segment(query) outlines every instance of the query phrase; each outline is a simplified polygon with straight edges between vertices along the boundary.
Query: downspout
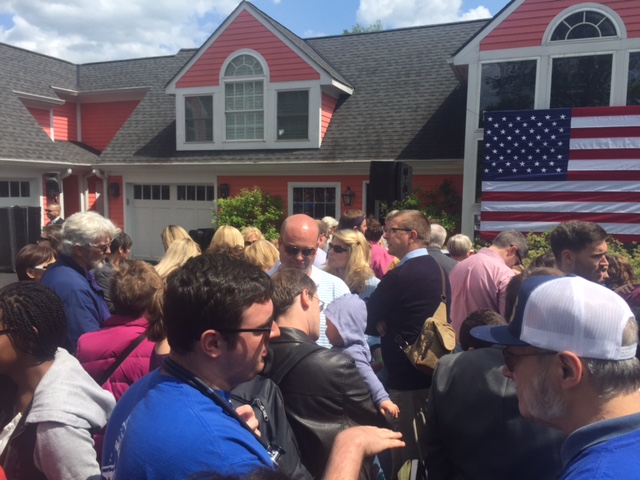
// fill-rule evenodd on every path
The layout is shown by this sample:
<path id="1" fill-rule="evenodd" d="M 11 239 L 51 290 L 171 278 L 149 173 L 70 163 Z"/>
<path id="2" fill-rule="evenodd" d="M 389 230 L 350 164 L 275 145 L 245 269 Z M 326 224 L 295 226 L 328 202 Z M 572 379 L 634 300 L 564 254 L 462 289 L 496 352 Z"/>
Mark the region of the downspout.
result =
<path id="1" fill-rule="evenodd" d="M 92 169 L 92 175 L 94 175 L 103 181 L 103 191 L 102 193 L 105 197 L 103 202 L 104 208 L 103 216 L 106 218 L 109 218 L 109 210 L 108 187 L 108 181 L 107 177 L 102 174 L 99 169 Z"/>
<path id="2" fill-rule="evenodd" d="M 67 178 L 72 175 L 72 170 L 73 169 L 69 168 L 64 172 L 59 174 L 59 178 L 61 183 L 61 188 L 62 186 L 62 182 Z M 61 207 L 61 212 L 64 212 L 64 203 L 65 201 L 64 188 L 62 188 L 62 192 L 61 201 L 59 202 Z"/>

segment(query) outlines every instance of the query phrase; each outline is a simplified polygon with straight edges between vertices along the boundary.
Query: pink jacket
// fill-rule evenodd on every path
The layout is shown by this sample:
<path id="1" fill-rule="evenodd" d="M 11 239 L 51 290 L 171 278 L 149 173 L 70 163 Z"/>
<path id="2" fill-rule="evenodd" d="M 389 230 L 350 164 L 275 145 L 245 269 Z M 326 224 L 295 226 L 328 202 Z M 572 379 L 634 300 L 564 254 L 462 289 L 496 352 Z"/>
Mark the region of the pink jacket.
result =
<path id="1" fill-rule="evenodd" d="M 148 323 L 144 317 L 135 319 L 129 316 L 114 315 L 105 322 L 100 330 L 83 334 L 78 341 L 76 356 L 86 371 L 97 381 L 110 367 L 121 353 L 146 330 Z M 150 361 L 155 343 L 145 339 L 124 361 L 111 376 L 109 380 L 102 387 L 112 393 L 117 401 L 131 385 L 150 371 Z"/>

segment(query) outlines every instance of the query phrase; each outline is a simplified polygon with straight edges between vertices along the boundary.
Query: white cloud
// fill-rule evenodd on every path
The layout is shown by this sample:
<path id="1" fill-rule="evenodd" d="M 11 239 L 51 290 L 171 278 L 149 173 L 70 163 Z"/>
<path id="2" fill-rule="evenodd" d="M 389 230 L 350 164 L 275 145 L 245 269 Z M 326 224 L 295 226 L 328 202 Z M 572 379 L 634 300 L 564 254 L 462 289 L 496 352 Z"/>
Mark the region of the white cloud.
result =
<path id="1" fill-rule="evenodd" d="M 0 0 L 0 12 L 10 13 L 14 25 L 0 26 L 0 41 L 78 63 L 176 53 L 181 48 L 199 47 L 204 41 L 237 5 L 240 0 L 191 0 L 186 2 L 173 0 Z"/>
<path id="2" fill-rule="evenodd" d="M 396 28 L 468 20 L 492 17 L 487 7 L 480 6 L 465 12 L 461 10 L 462 0 L 360 0 L 360 6 L 357 13 L 358 22 L 364 25 L 374 24 L 379 19 L 386 28 Z"/>

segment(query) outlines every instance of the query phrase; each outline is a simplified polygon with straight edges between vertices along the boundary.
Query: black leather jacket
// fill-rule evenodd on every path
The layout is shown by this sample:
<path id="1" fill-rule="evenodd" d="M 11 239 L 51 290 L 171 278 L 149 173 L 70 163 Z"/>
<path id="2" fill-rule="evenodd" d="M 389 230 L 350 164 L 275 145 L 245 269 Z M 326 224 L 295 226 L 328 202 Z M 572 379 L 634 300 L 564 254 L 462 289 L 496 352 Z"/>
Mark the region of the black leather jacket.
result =
<path id="1" fill-rule="evenodd" d="M 365 383 L 351 358 L 344 354 L 330 349 L 320 348 L 306 356 L 290 369 L 278 384 L 284 397 L 286 413 L 300 447 L 302 462 L 315 478 L 320 478 L 326 466 L 333 441 L 339 432 L 351 426 L 363 425 L 386 426 L 385 419 L 377 410 Z M 281 336 L 271 341 L 272 359 L 268 370 L 270 375 L 275 375 L 281 366 L 286 355 L 291 349 L 306 348 L 305 344 L 314 344 L 313 340 L 300 330 L 289 328 L 281 328 Z"/>

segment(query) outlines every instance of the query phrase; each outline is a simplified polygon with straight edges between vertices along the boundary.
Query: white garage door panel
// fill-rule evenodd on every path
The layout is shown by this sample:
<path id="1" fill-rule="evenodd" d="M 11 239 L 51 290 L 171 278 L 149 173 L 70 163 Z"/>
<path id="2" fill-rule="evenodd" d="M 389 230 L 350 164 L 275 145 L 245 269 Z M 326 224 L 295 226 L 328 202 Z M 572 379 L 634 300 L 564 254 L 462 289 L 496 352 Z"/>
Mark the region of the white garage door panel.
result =
<path id="1" fill-rule="evenodd" d="M 212 213 L 213 203 L 209 201 L 176 201 L 176 186 L 171 184 L 171 200 L 131 200 L 129 215 L 129 229 L 133 240 L 132 257 L 149 260 L 158 260 L 164 253 L 161 237 L 162 230 L 168 225 L 173 224 L 181 226 L 187 231 L 199 228 L 212 228 Z"/>

